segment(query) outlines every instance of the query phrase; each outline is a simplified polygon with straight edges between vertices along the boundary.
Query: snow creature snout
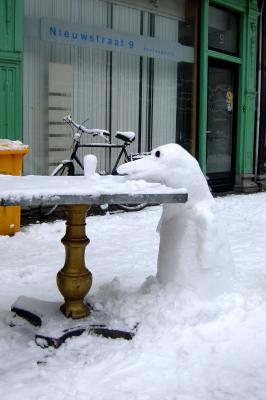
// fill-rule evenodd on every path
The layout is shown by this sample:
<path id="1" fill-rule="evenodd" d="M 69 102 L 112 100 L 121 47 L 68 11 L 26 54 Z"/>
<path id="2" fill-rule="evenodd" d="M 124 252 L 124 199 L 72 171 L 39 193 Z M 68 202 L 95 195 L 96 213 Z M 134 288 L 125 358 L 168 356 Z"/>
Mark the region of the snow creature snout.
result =
<path id="1" fill-rule="evenodd" d="M 173 188 L 179 188 L 183 187 L 187 189 L 189 193 L 189 204 L 200 199 L 202 200 L 211 199 L 212 197 L 205 178 L 196 159 L 192 156 L 184 149 L 180 145 L 172 143 L 160 146 L 154 149 L 150 155 L 136 161 L 134 161 L 121 165 L 118 169 L 118 173 L 128 175 L 128 179 L 143 179 L 149 182 L 157 182 Z"/>

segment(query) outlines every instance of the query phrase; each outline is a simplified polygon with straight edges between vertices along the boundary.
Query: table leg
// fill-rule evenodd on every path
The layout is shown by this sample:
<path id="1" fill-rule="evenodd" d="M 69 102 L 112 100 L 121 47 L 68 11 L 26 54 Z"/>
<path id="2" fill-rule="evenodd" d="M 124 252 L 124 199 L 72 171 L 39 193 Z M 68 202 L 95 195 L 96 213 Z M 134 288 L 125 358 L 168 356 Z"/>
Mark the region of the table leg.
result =
<path id="1" fill-rule="evenodd" d="M 57 281 L 58 287 L 65 300 L 64 304 L 60 308 L 63 314 L 71 319 L 66 319 L 63 315 L 58 315 L 59 304 L 56 302 L 49 302 L 32 298 L 20 297 L 12 306 L 12 310 L 17 315 L 25 319 L 38 328 L 35 337 L 36 343 L 42 347 L 53 346 L 57 348 L 68 338 L 81 335 L 84 332 L 91 334 L 101 335 L 107 338 L 122 338 L 130 341 L 134 336 L 136 332 L 138 323 L 131 329 L 121 320 L 119 329 L 112 328 L 107 313 L 91 309 L 84 302 L 84 298 L 89 291 L 92 283 L 92 274 L 87 269 L 85 265 L 85 250 L 89 240 L 86 236 L 85 230 L 86 224 L 86 215 L 91 206 L 84 205 L 66 205 L 65 208 L 67 218 L 66 225 L 66 233 L 62 240 L 65 247 L 65 262 L 64 267 L 57 273 Z M 20 323 L 15 318 L 12 322 L 12 327 Z M 72 319 L 79 319 L 84 317 L 84 319 L 76 323 Z M 91 313 L 89 319 L 85 317 Z M 125 325 L 125 329 L 120 328 Z"/>
<path id="2" fill-rule="evenodd" d="M 60 291 L 64 298 L 65 302 L 60 308 L 64 315 L 73 319 L 77 319 L 85 317 L 90 313 L 89 307 L 84 302 L 84 298 L 91 288 L 92 282 L 92 275 L 90 271 L 88 271 L 85 265 L 85 249 L 89 241 L 85 232 L 87 211 L 92 207 L 88 205 L 65 205 L 66 217 L 66 234 L 61 240 L 65 247 L 65 263 L 63 268 L 57 273 L 57 284 Z"/>

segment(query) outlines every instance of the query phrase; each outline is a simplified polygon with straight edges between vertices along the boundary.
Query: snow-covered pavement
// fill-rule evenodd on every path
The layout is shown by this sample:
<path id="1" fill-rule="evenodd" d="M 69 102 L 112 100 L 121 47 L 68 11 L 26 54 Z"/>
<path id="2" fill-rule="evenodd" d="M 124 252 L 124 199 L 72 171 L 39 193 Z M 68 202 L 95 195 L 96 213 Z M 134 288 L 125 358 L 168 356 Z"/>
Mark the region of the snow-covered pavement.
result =
<path id="1" fill-rule="evenodd" d="M 93 274 L 94 281 L 90 294 L 94 303 L 112 316 L 122 318 L 130 325 L 139 324 L 137 335 L 132 341 L 106 339 L 86 334 L 69 340 L 58 349 L 42 349 L 36 346 L 34 340 L 34 329 L 23 322 L 20 327 L 9 327 L 11 305 L 20 294 L 56 302 L 62 298 L 56 287 L 55 276 L 64 263 L 64 247 L 59 243 L 64 233 L 64 222 L 45 223 L 27 227 L 13 237 L 0 237 L 0 400 L 69 400 L 265 400 L 266 396 L 266 263 L 265 258 L 266 216 L 266 193 L 244 196 L 230 196 L 216 199 L 217 206 L 223 220 L 226 224 L 236 266 L 235 291 L 210 302 L 200 301 L 194 293 L 178 288 L 158 286 L 151 276 L 155 276 L 159 238 L 156 229 L 161 211 L 161 207 L 154 207 L 135 213 L 88 217 L 87 234 L 91 241 L 86 250 L 86 264 Z"/>

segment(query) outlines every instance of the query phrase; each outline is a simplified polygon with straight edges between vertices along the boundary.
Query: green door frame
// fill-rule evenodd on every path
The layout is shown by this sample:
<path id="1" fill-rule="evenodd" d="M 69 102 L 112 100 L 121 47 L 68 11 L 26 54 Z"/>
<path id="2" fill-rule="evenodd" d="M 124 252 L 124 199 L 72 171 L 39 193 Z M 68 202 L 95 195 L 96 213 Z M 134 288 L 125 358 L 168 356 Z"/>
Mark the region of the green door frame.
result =
<path id="1" fill-rule="evenodd" d="M 236 190 L 245 191 L 255 191 L 251 188 L 255 186 L 251 181 L 253 176 L 253 162 L 256 98 L 256 57 L 257 25 L 258 9 L 256 0 L 202 0 L 200 3 L 200 58 L 199 117 L 199 136 L 198 159 L 203 172 L 206 173 L 206 148 L 207 140 L 206 136 L 207 124 L 207 102 L 208 80 L 208 61 L 209 57 L 240 65 L 239 66 L 238 105 L 237 112 L 236 164 L 235 166 L 236 176 Z M 240 50 L 239 57 L 232 56 L 208 49 L 208 14 L 209 4 L 218 5 L 236 12 L 240 13 Z"/>

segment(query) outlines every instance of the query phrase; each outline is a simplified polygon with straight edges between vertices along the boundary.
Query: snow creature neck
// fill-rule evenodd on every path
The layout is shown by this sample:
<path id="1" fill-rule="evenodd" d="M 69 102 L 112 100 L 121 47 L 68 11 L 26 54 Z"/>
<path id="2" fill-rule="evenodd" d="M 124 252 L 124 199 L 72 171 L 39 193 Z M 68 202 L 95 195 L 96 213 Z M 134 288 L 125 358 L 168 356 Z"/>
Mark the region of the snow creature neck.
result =
<path id="1" fill-rule="evenodd" d="M 185 287 L 193 291 L 202 298 L 213 298 L 231 289 L 231 280 L 233 273 L 233 262 L 229 246 L 220 221 L 215 210 L 215 203 L 210 191 L 206 180 L 195 158 L 180 146 L 176 144 L 167 144 L 154 149 L 150 156 L 119 166 L 118 173 L 127 174 L 129 179 L 143 179 L 149 182 L 158 182 L 174 188 L 186 188 L 188 192 L 188 201 L 184 204 L 164 204 L 162 213 L 158 227 L 160 238 L 157 267 L 157 281 L 163 285 L 170 284 L 175 288 Z"/>

